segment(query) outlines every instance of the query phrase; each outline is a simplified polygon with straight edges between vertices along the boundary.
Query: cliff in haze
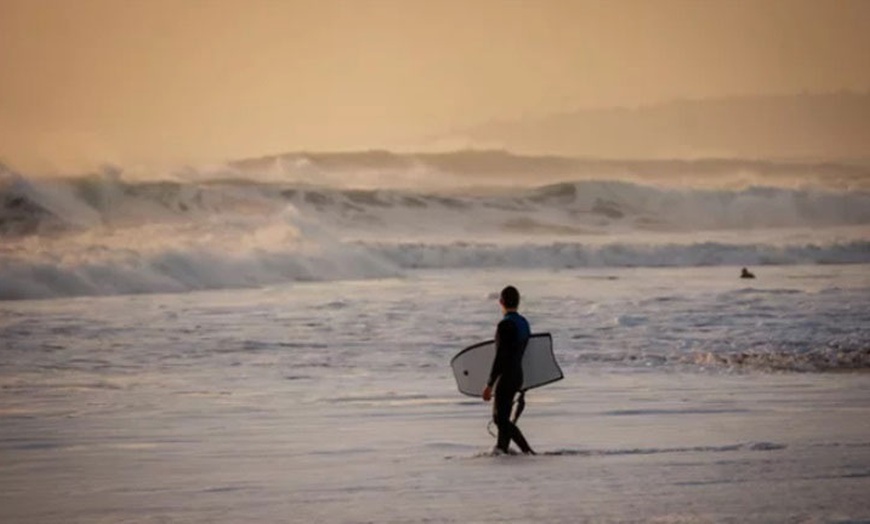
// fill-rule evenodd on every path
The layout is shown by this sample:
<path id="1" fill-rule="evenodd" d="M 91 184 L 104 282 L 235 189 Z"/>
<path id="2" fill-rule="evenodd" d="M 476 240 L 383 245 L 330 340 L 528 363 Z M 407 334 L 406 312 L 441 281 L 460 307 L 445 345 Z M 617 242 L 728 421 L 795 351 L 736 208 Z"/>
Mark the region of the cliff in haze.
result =
<path id="1" fill-rule="evenodd" d="M 497 147 L 517 152 L 619 158 L 698 158 L 702 157 L 813 160 L 870 159 L 870 93 L 840 93 L 734 97 L 718 99 L 684 100 L 635 108 L 621 108 L 585 110 L 514 121 L 496 121 L 456 131 L 448 137 L 440 137 L 442 141 L 457 141 L 473 147 Z"/>

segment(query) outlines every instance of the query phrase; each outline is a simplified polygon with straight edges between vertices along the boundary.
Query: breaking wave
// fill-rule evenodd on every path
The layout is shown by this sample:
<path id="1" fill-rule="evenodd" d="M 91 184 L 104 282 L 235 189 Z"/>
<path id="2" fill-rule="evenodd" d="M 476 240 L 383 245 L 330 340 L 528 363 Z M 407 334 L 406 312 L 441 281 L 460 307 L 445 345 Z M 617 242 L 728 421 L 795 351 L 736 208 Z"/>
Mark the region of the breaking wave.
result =
<path id="1" fill-rule="evenodd" d="M 812 244 L 779 246 L 758 244 L 730 244 L 710 242 L 686 244 L 672 244 L 656 245 L 620 243 L 597 245 L 579 243 L 527 244 L 508 246 L 493 244 L 454 243 L 449 245 L 423 244 L 374 245 L 367 248 L 373 253 L 406 269 L 477 268 L 491 268 L 496 267 L 568 269 L 586 267 L 681 267 L 866 263 L 870 262 L 870 241 L 856 241 L 822 246 Z"/>
<path id="2" fill-rule="evenodd" d="M 556 158 L 526 158 L 496 153 L 425 157 L 367 154 L 360 157 L 301 155 L 240 163 L 216 170 L 179 173 L 170 180 L 129 180 L 116 168 L 83 177 L 50 179 L 29 177 L 0 167 L 0 299 L 144 293 L 261 286 L 299 280 L 327 280 L 395 276 L 412 269 L 481 268 L 675 267 L 679 266 L 870 263 L 870 192 L 852 187 L 867 174 L 857 168 L 818 167 L 820 171 L 851 181 L 845 189 L 832 185 L 718 187 L 654 184 L 649 182 L 582 179 L 551 184 L 483 189 L 473 174 L 514 173 L 534 169 L 566 176 L 583 167 L 585 173 L 648 169 L 679 174 L 694 170 L 719 178 L 734 165 L 693 163 L 611 164 Z M 309 180 L 287 179 L 291 171 L 326 175 L 384 170 L 419 177 L 422 169 L 429 176 L 442 175 L 452 181 L 450 188 L 412 187 L 350 188 L 328 183 L 314 187 Z M 780 173 L 812 169 L 762 164 L 754 166 L 777 180 Z M 269 162 L 282 165 L 275 177 L 265 176 Z"/>
<path id="3" fill-rule="evenodd" d="M 213 289 L 258 287 L 288 282 L 393 277 L 413 269 L 468 269 L 491 268 L 564 269 L 587 267 L 666 267 L 813 264 L 870 263 L 870 241 L 821 247 L 812 245 L 786 247 L 714 244 L 653 246 L 564 244 L 511 246 L 456 244 L 446 246 L 417 244 L 373 245 L 355 242 L 313 247 L 293 244 L 285 250 L 258 248 L 238 252 L 202 247 L 176 247 L 150 252 L 145 248 L 70 247 L 65 254 L 47 253 L 0 253 L 0 299 L 15 299 L 144 293 L 171 293 Z"/>
<path id="4" fill-rule="evenodd" d="M 403 231 L 402 226 L 416 226 L 424 231 L 428 222 L 437 221 L 447 236 L 468 234 L 479 223 L 487 233 L 547 233 L 568 235 L 603 234 L 627 231 L 692 231 L 870 224 L 870 191 L 752 186 L 736 189 L 676 188 L 622 181 L 583 180 L 526 188 L 452 191 L 381 189 L 339 189 L 287 183 L 218 179 L 199 181 L 125 181 L 116 169 L 85 177 L 62 179 L 28 178 L 0 168 L 0 234 L 6 237 L 71 231 L 102 227 L 130 227 L 157 222 L 219 221 L 237 215 L 267 215 L 292 205 L 309 217 L 325 223 L 373 233 Z"/>

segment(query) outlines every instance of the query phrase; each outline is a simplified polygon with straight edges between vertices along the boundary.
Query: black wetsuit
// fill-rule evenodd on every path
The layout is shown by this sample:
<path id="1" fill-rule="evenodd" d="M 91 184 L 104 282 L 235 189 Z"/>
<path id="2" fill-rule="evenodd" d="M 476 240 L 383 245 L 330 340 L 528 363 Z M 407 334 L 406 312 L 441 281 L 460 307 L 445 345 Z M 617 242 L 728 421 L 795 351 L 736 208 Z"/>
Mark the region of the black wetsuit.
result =
<path id="1" fill-rule="evenodd" d="M 495 338 L 496 344 L 496 354 L 487 386 L 495 387 L 493 410 L 493 416 L 498 429 L 497 447 L 504 452 L 508 451 L 510 441 L 514 440 L 523 453 L 532 453 L 531 449 L 518 427 L 510 419 L 514 398 L 523 384 L 522 359 L 530 334 L 530 327 L 525 318 L 516 312 L 509 312 L 498 325 Z"/>

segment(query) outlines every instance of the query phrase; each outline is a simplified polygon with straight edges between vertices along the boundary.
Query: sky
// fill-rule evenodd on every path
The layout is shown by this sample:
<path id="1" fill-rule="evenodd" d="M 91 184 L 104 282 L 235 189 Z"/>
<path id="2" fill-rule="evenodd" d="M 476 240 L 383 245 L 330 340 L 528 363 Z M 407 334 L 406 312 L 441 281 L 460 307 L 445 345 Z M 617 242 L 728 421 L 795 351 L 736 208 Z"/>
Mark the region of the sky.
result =
<path id="1" fill-rule="evenodd" d="M 597 1 L 511 0 L 0 0 L 0 161 L 17 169 L 49 171 L 100 165 L 199 163 L 298 150 L 411 149 L 425 137 L 493 120 L 510 120 L 587 108 L 645 105 L 674 99 L 870 89 L 870 0 L 603 0 Z"/>

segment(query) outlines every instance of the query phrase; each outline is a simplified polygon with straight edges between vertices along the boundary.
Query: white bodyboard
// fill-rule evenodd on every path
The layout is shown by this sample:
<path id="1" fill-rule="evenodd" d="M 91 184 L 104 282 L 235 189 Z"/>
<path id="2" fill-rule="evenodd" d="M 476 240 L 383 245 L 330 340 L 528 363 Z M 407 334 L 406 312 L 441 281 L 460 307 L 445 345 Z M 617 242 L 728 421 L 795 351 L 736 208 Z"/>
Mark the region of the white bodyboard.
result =
<path id="1" fill-rule="evenodd" d="M 470 396 L 480 396 L 487 383 L 495 356 L 495 340 L 488 340 L 465 348 L 452 358 L 450 363 L 460 392 Z M 521 389 L 523 391 L 548 384 L 563 379 L 563 374 L 554 356 L 552 345 L 552 336 L 548 333 L 532 334 L 525 350 L 522 363 L 524 380 Z"/>

